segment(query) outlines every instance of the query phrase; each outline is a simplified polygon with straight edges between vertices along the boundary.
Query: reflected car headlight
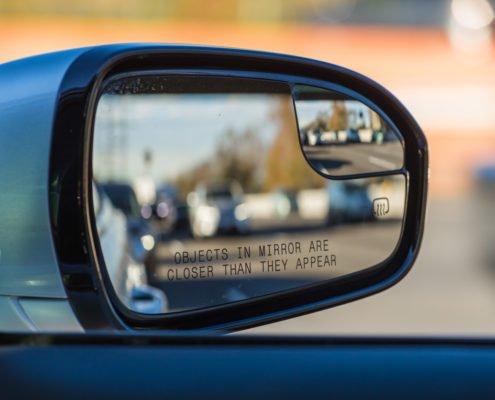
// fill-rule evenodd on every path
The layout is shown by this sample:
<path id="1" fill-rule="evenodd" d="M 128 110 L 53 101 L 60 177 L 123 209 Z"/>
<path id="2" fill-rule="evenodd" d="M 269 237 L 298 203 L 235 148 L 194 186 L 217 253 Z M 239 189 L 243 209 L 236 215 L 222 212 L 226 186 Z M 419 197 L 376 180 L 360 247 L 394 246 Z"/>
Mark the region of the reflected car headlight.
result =
<path id="1" fill-rule="evenodd" d="M 160 202 L 157 206 L 157 210 L 156 210 L 158 217 L 163 218 L 167 217 L 170 213 L 170 209 L 167 203 L 163 202 Z"/>
<path id="2" fill-rule="evenodd" d="M 234 214 L 235 218 L 239 221 L 243 221 L 247 219 L 248 219 L 248 212 L 247 208 L 245 204 L 240 204 L 235 207 Z"/>
<path id="3" fill-rule="evenodd" d="M 149 251 L 153 249 L 155 245 L 155 241 L 152 235 L 148 234 L 144 235 L 140 238 L 140 239 L 143 246 L 145 250 Z"/>
<path id="4" fill-rule="evenodd" d="M 151 218 L 152 214 L 152 210 L 151 206 L 147 205 L 143 206 L 142 206 L 140 211 L 141 215 L 144 219 L 148 219 Z"/>

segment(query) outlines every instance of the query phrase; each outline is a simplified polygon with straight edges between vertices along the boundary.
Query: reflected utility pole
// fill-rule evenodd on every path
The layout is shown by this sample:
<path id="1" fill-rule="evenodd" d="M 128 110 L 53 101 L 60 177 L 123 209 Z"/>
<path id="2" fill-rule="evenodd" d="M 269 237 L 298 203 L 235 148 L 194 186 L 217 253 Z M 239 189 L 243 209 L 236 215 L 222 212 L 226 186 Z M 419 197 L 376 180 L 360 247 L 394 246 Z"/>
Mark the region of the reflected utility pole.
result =
<path id="1" fill-rule="evenodd" d="M 108 179 L 114 181 L 124 180 L 128 179 L 128 143 L 129 125 L 126 119 L 127 111 L 127 99 L 124 95 L 122 99 L 115 99 L 110 106 L 110 114 L 108 122 L 106 150 L 107 158 L 106 162 L 108 174 Z"/>

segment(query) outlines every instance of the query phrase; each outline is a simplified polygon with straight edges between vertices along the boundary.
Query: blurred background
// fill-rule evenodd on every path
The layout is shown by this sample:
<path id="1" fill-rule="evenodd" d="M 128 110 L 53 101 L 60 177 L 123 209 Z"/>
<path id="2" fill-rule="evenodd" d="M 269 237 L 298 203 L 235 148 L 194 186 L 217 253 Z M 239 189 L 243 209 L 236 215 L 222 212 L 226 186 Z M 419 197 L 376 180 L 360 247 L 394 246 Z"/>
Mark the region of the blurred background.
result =
<path id="1" fill-rule="evenodd" d="M 172 0 L 71 0 L 0 0 L 0 63 L 33 54 L 68 48 L 115 42 L 153 42 L 205 44 L 267 50 L 311 57 L 346 66 L 369 76 L 387 87 L 409 108 L 427 134 L 430 148 L 430 194 L 426 228 L 421 255 L 407 278 L 386 292 L 337 308 L 251 330 L 255 333 L 305 334 L 340 333 L 365 334 L 492 334 L 495 330 L 495 103 L 494 1 L 482 0 L 219 0 L 208 2 L 193 0 L 178 1 Z"/>

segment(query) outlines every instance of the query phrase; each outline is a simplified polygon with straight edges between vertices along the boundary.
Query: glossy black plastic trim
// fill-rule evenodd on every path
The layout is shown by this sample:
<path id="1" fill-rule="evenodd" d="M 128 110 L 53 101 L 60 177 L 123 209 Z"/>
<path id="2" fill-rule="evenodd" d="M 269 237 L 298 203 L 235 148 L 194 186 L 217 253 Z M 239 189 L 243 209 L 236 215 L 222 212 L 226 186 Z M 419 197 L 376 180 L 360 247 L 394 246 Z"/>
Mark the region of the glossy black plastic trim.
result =
<path id="1" fill-rule="evenodd" d="M 227 347 L 244 348 L 255 347 L 276 348 L 280 349 L 284 347 L 319 347 L 323 349 L 331 347 L 362 347 L 366 346 L 395 347 L 451 347 L 478 347 L 495 348 L 495 338 L 488 336 L 358 336 L 347 336 L 331 335 L 327 336 L 267 335 L 241 335 L 195 334 L 180 332 L 129 332 L 117 333 L 110 331 L 78 333 L 12 333 L 0 332 L 0 346 L 34 346 L 38 347 L 61 346 L 76 346 L 80 345 L 93 346 L 160 346 L 204 348 L 213 347 Z"/>
<path id="2" fill-rule="evenodd" d="M 55 117 L 50 170 L 50 198 L 53 233 L 63 279 L 69 299 L 77 316 L 84 328 L 210 329 L 227 330 L 242 329 L 342 304 L 381 291 L 398 282 L 410 269 L 418 253 L 423 230 L 427 183 L 427 144 L 422 131 L 408 112 L 388 91 L 369 79 L 347 69 L 318 61 L 278 54 L 230 49 L 178 46 L 140 45 L 133 44 L 104 46 L 90 49 L 75 60 L 64 77 Z M 229 73 L 255 77 L 270 76 L 282 81 L 290 77 L 298 77 L 297 84 L 314 80 L 345 88 L 365 99 L 389 119 L 403 136 L 405 149 L 404 170 L 408 185 L 405 217 L 402 238 L 393 256 L 378 266 L 356 274 L 304 288 L 204 310 L 157 316 L 137 314 L 120 305 L 116 299 L 103 267 L 98 239 L 95 234 L 91 190 L 91 141 L 94 112 L 101 85 L 104 80 L 114 75 L 149 70 L 166 70 L 225 71 Z"/>

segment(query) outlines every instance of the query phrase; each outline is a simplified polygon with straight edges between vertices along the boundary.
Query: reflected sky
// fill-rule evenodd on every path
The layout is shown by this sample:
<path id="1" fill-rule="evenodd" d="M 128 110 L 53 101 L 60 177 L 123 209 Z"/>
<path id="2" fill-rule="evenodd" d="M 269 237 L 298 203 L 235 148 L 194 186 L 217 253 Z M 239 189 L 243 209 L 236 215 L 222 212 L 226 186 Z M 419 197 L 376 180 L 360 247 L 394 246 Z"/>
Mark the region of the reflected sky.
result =
<path id="1" fill-rule="evenodd" d="M 115 178 L 134 179 L 144 172 L 143 155 L 147 149 L 151 151 L 156 162 L 152 161 L 148 172 L 158 181 L 172 179 L 178 173 L 199 162 L 213 153 L 219 139 L 228 129 L 240 134 L 248 129 L 255 131 L 262 142 L 268 144 L 272 141 L 277 130 L 277 124 L 270 115 L 280 98 L 290 99 L 288 96 L 255 94 L 197 94 L 111 95 L 106 94 L 101 97 L 97 110 L 95 125 L 94 162 L 98 177 L 106 179 L 111 175 Z"/>

